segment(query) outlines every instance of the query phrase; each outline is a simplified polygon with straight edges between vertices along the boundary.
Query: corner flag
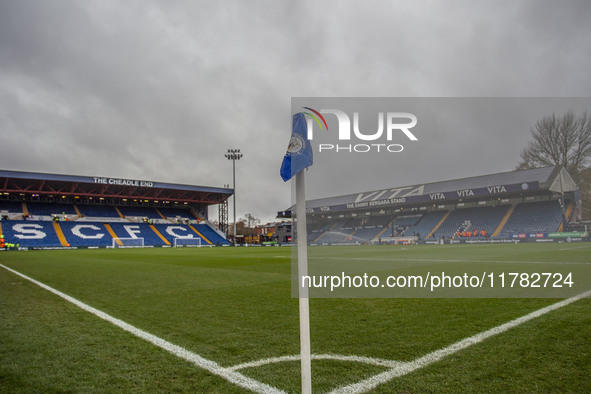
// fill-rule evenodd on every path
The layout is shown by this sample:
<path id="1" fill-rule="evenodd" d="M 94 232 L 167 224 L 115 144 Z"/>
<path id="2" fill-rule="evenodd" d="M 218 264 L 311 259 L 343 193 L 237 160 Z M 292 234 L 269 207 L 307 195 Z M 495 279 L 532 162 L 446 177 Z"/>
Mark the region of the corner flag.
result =
<path id="1" fill-rule="evenodd" d="M 296 201 L 296 224 L 298 267 L 298 295 L 299 301 L 300 335 L 301 375 L 302 394 L 312 394 L 311 368 L 310 328 L 309 317 L 309 307 L 308 288 L 302 285 L 301 277 L 308 276 L 307 238 L 305 184 L 304 169 L 313 164 L 312 148 L 307 137 L 307 123 L 303 113 L 293 114 L 292 132 L 288 148 L 283 160 L 280 171 L 281 176 L 284 181 L 289 180 L 295 176 Z"/>
<path id="2" fill-rule="evenodd" d="M 311 145 L 307 137 L 307 123 L 304 115 L 302 112 L 293 115 L 292 132 L 288 147 L 281 166 L 280 173 L 283 180 L 288 181 L 299 172 L 313 164 L 313 153 Z"/>

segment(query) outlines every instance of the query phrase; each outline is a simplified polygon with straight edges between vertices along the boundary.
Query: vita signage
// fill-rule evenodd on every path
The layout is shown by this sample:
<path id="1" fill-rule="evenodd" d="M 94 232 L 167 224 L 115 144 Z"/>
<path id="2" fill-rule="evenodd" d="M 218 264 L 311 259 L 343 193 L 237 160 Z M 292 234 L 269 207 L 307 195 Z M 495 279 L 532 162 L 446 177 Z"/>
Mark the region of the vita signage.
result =
<path id="1" fill-rule="evenodd" d="M 308 213 L 314 213 L 386 206 L 392 206 L 410 203 L 422 203 L 438 201 L 457 201 L 463 198 L 477 198 L 479 197 L 488 198 L 492 196 L 499 197 L 511 193 L 516 193 L 527 190 L 539 190 L 539 182 L 530 182 L 527 183 L 500 185 L 477 188 L 438 192 L 429 190 L 432 186 L 424 184 L 420 185 L 387 189 L 352 195 L 349 196 L 349 201 L 334 205 L 326 205 L 318 207 L 308 207 Z"/>

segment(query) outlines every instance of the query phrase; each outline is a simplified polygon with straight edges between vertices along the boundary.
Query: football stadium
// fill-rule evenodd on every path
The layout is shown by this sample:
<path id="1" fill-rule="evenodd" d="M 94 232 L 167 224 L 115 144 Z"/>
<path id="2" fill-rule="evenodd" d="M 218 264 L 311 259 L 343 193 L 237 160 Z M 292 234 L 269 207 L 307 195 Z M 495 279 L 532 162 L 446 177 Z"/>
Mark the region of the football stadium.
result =
<path id="1" fill-rule="evenodd" d="M 580 242 L 585 232 L 568 232 L 570 221 L 580 223 L 581 203 L 577 186 L 567 171 L 559 166 L 548 167 L 425 184 L 398 187 L 309 201 L 305 205 L 309 218 L 308 243 L 319 244 L 390 243 L 394 242 L 411 243 L 472 243 L 525 241 L 548 242 L 569 237 Z M 278 213 L 278 217 L 291 217 L 292 209 Z"/>
<path id="2" fill-rule="evenodd" d="M 531 393 L 591 393 L 591 90 L 590 65 L 591 0 L 451 1 L 342 1 L 67 0 L 0 0 L 0 394 L 39 393 Z"/>
<path id="3" fill-rule="evenodd" d="M 226 235 L 208 221 L 208 205 L 222 205 L 234 192 L 230 189 L 172 184 L 135 180 L 99 177 L 86 177 L 63 175 L 0 171 L 0 181 L 3 185 L 1 206 L 4 242 L 14 248 L 47 248 L 175 246 L 227 245 Z"/>
<path id="4" fill-rule="evenodd" d="M 300 338 L 297 295 L 293 295 L 292 255 L 290 246 L 298 234 L 282 233 L 274 247 L 233 246 L 227 235 L 227 212 L 215 226 L 208 216 L 208 206 L 224 206 L 235 192 L 230 189 L 115 178 L 0 171 L 1 301 L 2 364 L 0 378 L 2 392 L 89 391 L 140 392 L 300 392 Z M 324 297 L 310 299 L 312 382 L 313 392 L 413 392 L 590 391 L 591 348 L 589 287 L 589 236 L 581 220 L 578 187 L 564 167 L 549 167 L 407 186 L 384 185 L 384 189 L 306 201 L 310 267 L 327 262 L 341 270 L 353 261 L 372 273 L 406 273 L 420 266 L 431 271 L 489 267 L 501 267 L 508 276 L 518 271 L 517 284 L 524 293 L 486 293 L 467 295 Z M 283 224 L 291 217 L 294 206 L 277 214 Z M 552 293 L 554 285 L 576 289 L 569 293 Z M 380 260 L 379 268 L 369 264 Z"/>

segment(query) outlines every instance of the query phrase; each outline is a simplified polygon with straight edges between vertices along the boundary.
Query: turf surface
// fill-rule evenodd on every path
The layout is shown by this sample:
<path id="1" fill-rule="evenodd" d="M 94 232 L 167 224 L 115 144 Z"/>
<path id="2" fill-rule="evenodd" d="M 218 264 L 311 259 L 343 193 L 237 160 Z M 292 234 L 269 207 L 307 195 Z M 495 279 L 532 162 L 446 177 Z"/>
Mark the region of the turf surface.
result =
<path id="1" fill-rule="evenodd" d="M 0 253 L 0 263 L 31 277 L 111 315 L 224 366 L 299 353 L 298 300 L 291 297 L 289 248 L 207 248 L 34 251 Z M 4 269 L 0 269 L 0 392 L 84 391 L 147 392 L 242 392 L 240 388 L 119 329 Z M 489 391 L 552 391 L 591 392 L 591 301 L 585 298 L 455 354 L 425 368 L 378 386 L 375 391 Z M 408 362 L 460 340 L 556 302 L 552 299 L 398 299 L 365 298 L 361 299 L 311 299 L 312 347 L 313 354 L 353 355 Z M 561 244 L 544 245 L 446 246 L 389 247 L 311 248 L 311 256 L 372 257 L 394 257 L 411 263 L 418 260 L 490 260 L 591 263 L 589 247 L 568 248 Z M 313 389 L 322 393 L 384 371 L 386 367 L 342 361 L 313 360 Z M 241 373 L 280 389 L 296 393 L 299 389 L 299 362 L 291 361 L 244 369 Z"/>

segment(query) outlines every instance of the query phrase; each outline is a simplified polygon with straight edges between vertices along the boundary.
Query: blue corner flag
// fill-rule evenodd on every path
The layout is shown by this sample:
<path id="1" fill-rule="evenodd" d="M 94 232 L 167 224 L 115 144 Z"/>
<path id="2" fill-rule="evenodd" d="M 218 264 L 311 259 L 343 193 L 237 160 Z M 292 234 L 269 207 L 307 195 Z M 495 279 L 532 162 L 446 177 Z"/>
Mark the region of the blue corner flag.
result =
<path id="1" fill-rule="evenodd" d="M 283 180 L 288 181 L 299 172 L 313 164 L 313 151 L 310 142 L 307 138 L 307 124 L 304 114 L 300 112 L 294 115 L 293 116 L 292 132 L 288 147 L 281 166 L 280 173 Z"/>

